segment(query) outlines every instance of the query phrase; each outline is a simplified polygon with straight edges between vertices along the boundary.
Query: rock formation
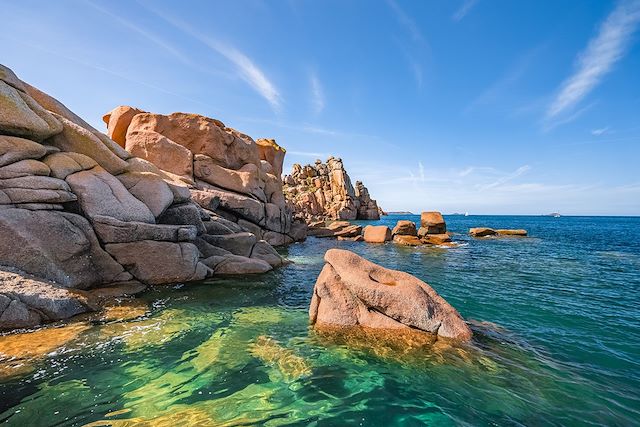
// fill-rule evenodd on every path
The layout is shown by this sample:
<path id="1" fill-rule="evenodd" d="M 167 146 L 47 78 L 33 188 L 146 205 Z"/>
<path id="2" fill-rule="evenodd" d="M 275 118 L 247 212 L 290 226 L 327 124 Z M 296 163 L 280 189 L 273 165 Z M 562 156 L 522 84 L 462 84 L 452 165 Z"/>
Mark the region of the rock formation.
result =
<path id="1" fill-rule="evenodd" d="M 526 237 L 528 234 L 527 230 L 521 229 L 495 229 L 484 227 L 478 227 L 469 229 L 469 234 L 473 237 L 484 237 L 507 236 L 522 237 Z"/>
<path id="2" fill-rule="evenodd" d="M 392 236 L 391 231 L 387 226 L 382 225 L 378 226 L 369 225 L 364 228 L 363 235 L 364 241 L 370 243 L 383 243 L 387 241 L 391 240 Z"/>
<path id="3" fill-rule="evenodd" d="M 327 326 L 336 327 L 360 327 L 387 330 L 407 330 L 411 328 L 435 335 L 439 338 L 446 338 L 465 341 L 471 339 L 472 332 L 458 312 L 441 297 L 429 285 L 406 273 L 384 268 L 366 260 L 351 252 L 337 249 L 327 251 L 324 258 L 326 263 L 315 284 L 309 312 L 311 323 L 317 327 Z"/>
<path id="4" fill-rule="evenodd" d="M 293 165 L 292 174 L 284 176 L 284 194 L 296 217 L 309 222 L 320 220 L 353 220 L 357 219 L 370 220 L 376 220 L 380 218 L 380 211 L 376 201 L 371 198 L 367 189 L 359 180 L 354 188 L 340 158 L 330 157 L 325 164 L 316 159 L 315 164 L 302 166 L 298 164 Z"/>
<path id="5" fill-rule="evenodd" d="M 237 224 L 245 231 L 249 232 L 275 246 L 287 244 L 305 237 L 305 226 L 300 222 L 292 223 L 292 214 L 284 198 L 281 176 L 285 150 L 272 139 L 259 139 L 255 141 L 247 135 L 228 127 L 218 120 L 194 114 L 176 113 L 165 115 L 150 113 L 131 107 L 119 106 L 103 117 L 108 127 L 108 135 L 133 155 L 147 160 L 189 186 L 194 201 L 204 209 Z"/>
<path id="6" fill-rule="evenodd" d="M 132 280 L 148 284 L 172 283 L 200 280 L 213 275 L 264 272 L 283 262 L 271 244 L 282 244 L 305 238 L 306 224 L 292 225 L 290 212 L 286 207 L 280 176 L 284 151 L 272 140 L 262 140 L 258 143 L 216 120 L 192 114 L 177 113 L 167 116 L 148 113 L 128 107 L 119 107 L 107 116 L 110 138 L 95 129 L 55 99 L 22 81 L 8 68 L 0 66 L 0 258 L 0 264 L 32 275 L 45 281 L 29 283 L 29 288 L 50 292 L 48 281 L 63 289 L 88 289 Z M 0 280 L 0 311 L 3 316 L 22 310 L 24 322 L 53 320 L 57 318 L 20 297 L 25 282 L 4 276 Z M 67 292 L 65 297 L 70 306 L 77 307 Z"/>

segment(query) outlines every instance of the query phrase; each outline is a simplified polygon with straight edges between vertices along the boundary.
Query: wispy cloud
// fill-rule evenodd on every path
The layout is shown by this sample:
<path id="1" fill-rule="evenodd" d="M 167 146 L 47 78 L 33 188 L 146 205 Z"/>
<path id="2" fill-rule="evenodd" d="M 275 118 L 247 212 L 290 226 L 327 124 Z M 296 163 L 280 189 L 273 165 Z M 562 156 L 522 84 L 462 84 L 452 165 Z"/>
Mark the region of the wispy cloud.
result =
<path id="1" fill-rule="evenodd" d="M 464 0 L 463 4 L 459 7 L 453 15 L 452 18 L 454 21 L 458 22 L 464 18 L 470 11 L 475 5 L 477 2 L 477 0 Z"/>
<path id="2" fill-rule="evenodd" d="M 243 79 L 264 98 L 267 100 L 276 111 L 280 111 L 282 104 L 282 97 L 274 84 L 272 84 L 262 71 L 254 63 L 249 57 L 232 46 L 207 38 L 202 38 L 201 41 L 225 57 L 235 65 Z"/>
<path id="3" fill-rule="evenodd" d="M 388 4 L 393 11 L 396 18 L 400 25 L 404 27 L 410 34 L 414 41 L 420 41 L 424 39 L 424 38 L 418 26 L 414 20 L 399 6 L 395 0 L 387 0 Z"/>
<path id="4" fill-rule="evenodd" d="M 513 173 L 503 176 L 496 180 L 488 184 L 481 186 L 479 190 L 486 190 L 494 188 L 501 186 L 510 181 L 526 173 L 532 169 L 529 165 L 523 165 L 517 169 Z"/>
<path id="5" fill-rule="evenodd" d="M 325 105 L 325 101 L 324 92 L 321 84 L 315 72 L 311 72 L 309 77 L 311 86 L 312 98 L 312 102 L 315 114 L 318 114 L 324 110 Z"/>
<path id="6" fill-rule="evenodd" d="M 184 63 L 191 64 L 191 63 L 183 53 L 167 42 L 153 33 L 115 13 L 114 13 L 90 0 L 85 0 L 85 3 L 95 9 L 113 19 L 121 25 L 138 34 L 169 53 Z"/>
<path id="7" fill-rule="evenodd" d="M 211 37 L 204 35 L 188 24 L 176 18 L 146 4 L 140 4 L 144 7 L 171 25 L 184 32 L 227 59 L 235 66 L 237 71 L 243 80 L 247 83 L 264 98 L 268 101 L 272 108 L 278 113 L 281 109 L 283 100 L 276 86 L 267 78 L 265 74 L 254 62 L 251 58 L 230 44 L 224 43 Z"/>
<path id="8" fill-rule="evenodd" d="M 546 119 L 551 120 L 564 113 L 571 110 L 591 92 L 612 69 L 616 62 L 624 56 L 632 36 L 636 30 L 640 21 L 640 0 L 621 0 L 601 25 L 596 36 L 590 40 L 585 50 L 579 55 L 576 70 L 562 85 L 557 95 L 546 112 Z"/>
<path id="9" fill-rule="evenodd" d="M 608 125 L 607 127 L 595 129 L 594 128 L 591 132 L 591 134 L 595 136 L 600 136 L 606 133 L 608 133 L 609 129 Z"/>

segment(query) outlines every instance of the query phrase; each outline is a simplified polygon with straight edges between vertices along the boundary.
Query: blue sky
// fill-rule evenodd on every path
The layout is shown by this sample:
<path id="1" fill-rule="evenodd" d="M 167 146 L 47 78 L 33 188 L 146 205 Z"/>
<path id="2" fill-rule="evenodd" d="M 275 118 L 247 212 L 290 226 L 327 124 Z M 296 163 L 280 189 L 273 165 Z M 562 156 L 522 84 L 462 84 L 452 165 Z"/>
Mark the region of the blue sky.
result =
<path id="1" fill-rule="evenodd" d="M 56 1 L 4 0 L 0 60 L 23 79 L 53 95 L 101 130 L 101 115 L 118 105 L 131 105 L 153 112 L 189 111 L 214 117 L 254 137 L 273 137 L 288 150 L 285 168 L 334 155 L 342 158 L 353 180 L 361 179 L 385 209 L 500 214 L 541 214 L 558 211 L 564 214 L 640 215 L 640 1 L 496 0 L 404 1 L 400 0 L 246 1 L 213 2 L 62 0 Z"/>

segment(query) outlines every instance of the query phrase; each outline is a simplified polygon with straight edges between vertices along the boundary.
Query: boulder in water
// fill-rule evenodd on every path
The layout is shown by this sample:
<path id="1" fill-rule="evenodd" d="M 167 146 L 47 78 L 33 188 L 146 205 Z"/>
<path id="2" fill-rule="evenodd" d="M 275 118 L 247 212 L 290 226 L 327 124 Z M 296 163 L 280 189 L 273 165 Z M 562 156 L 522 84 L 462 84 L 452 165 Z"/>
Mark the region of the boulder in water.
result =
<path id="1" fill-rule="evenodd" d="M 316 326 L 345 327 L 360 327 L 387 330 L 402 330 L 414 329 L 432 334 L 439 338 L 445 338 L 465 341 L 470 339 L 473 333 L 458 312 L 441 297 L 428 285 L 410 274 L 382 267 L 346 250 L 332 249 L 327 251 L 324 258 L 326 263 L 315 284 L 310 309 L 310 322 Z"/>

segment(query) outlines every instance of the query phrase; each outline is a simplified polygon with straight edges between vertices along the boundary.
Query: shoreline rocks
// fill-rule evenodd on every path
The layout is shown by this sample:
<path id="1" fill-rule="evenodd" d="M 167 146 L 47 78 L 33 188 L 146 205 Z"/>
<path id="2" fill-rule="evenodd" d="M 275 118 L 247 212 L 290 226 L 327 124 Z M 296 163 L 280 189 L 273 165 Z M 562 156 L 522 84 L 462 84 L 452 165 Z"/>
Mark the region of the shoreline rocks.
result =
<path id="1" fill-rule="evenodd" d="M 240 274 L 270 271 L 284 262 L 273 246 L 288 244 L 306 238 L 306 224 L 294 220 L 284 197 L 280 175 L 285 151 L 272 140 L 254 140 L 214 119 L 194 114 L 178 113 L 167 115 L 154 114 L 130 107 L 119 107 L 105 116 L 109 136 L 98 131 L 54 98 L 23 82 L 8 68 L 0 66 L 0 198 L 0 263 L 40 279 L 37 285 L 13 278 L 2 281 L 2 316 L 12 316 L 14 324 L 33 325 L 58 318 L 17 298 L 29 289 L 44 296 L 78 292 L 135 280 L 148 285 L 202 280 L 217 274 Z M 66 296 L 69 305 L 75 299 Z"/>
<path id="2" fill-rule="evenodd" d="M 375 264 L 351 252 L 338 249 L 331 249 L 324 254 L 326 263 L 316 282 L 309 310 L 310 322 L 315 327 L 329 326 L 350 327 L 356 326 L 384 330 L 418 330 L 442 338 L 464 341 L 471 339 L 472 332 L 458 312 L 433 290 L 429 285 L 406 273 L 388 269 Z"/>

